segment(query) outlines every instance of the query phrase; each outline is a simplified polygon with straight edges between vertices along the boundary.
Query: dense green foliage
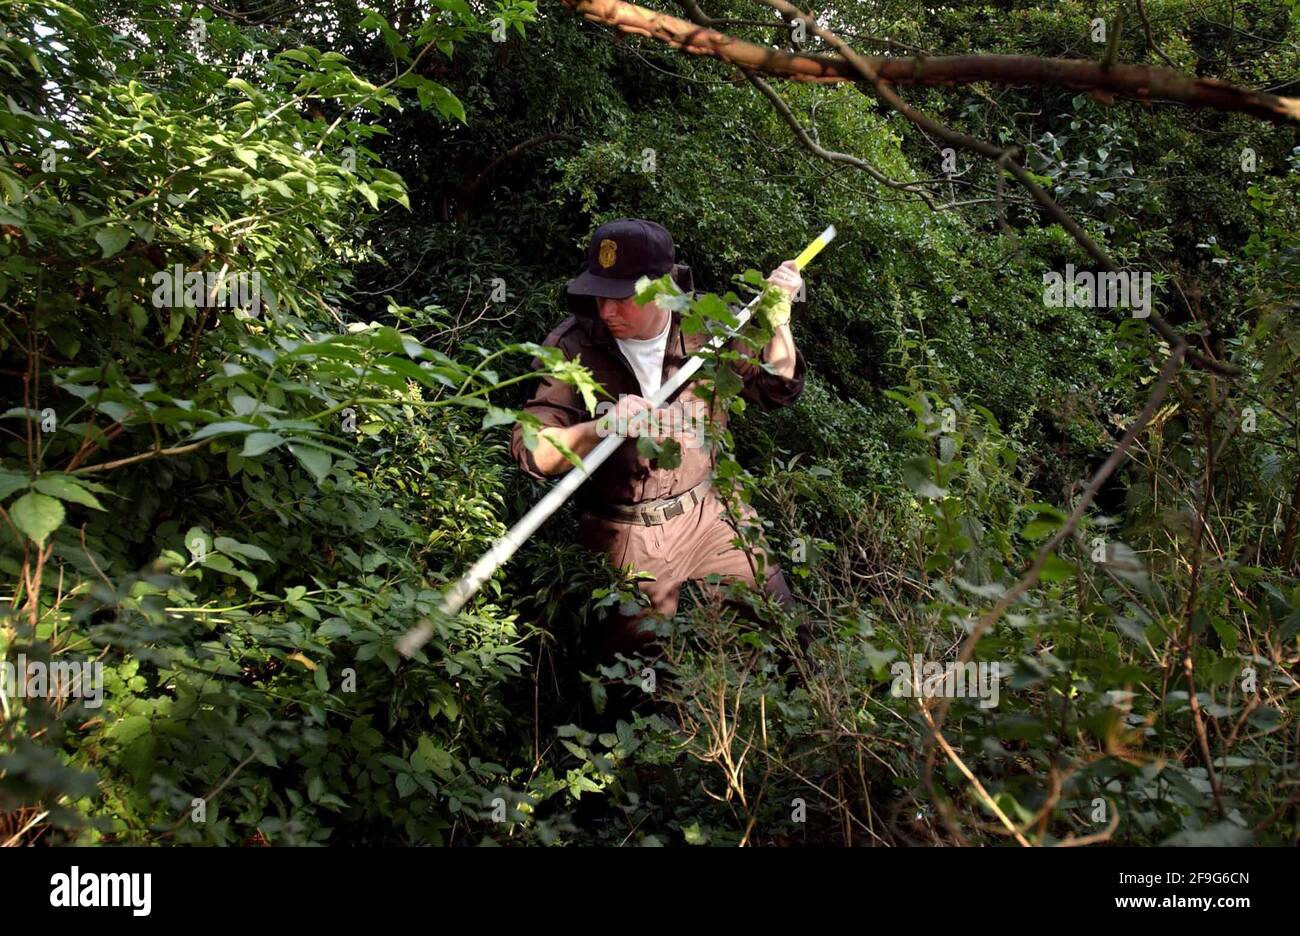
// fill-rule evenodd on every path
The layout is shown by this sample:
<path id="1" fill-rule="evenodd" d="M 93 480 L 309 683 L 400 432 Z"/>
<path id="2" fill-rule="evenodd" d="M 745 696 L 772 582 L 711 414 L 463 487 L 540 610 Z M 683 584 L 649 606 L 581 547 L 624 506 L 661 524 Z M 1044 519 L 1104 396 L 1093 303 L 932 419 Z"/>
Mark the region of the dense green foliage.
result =
<path id="1" fill-rule="evenodd" d="M 255 7 L 73 1 L 0 4 L 0 384 L 4 387 L 0 547 L 6 602 L 0 656 L 103 662 L 103 707 L 72 699 L 8 699 L 0 732 L 0 840 L 221 844 L 860 843 L 1013 842 L 1004 819 L 1031 842 L 1296 842 L 1298 581 L 1300 138 L 1242 115 L 1098 101 L 1078 91 L 977 86 L 909 91 L 907 99 L 963 132 L 1023 148 L 1025 164 L 1122 266 L 1154 273 L 1156 311 L 1243 376 L 1181 368 L 1157 414 L 1036 586 L 979 642 L 975 658 L 1004 668 L 999 705 L 954 699 L 932 774 L 926 767 L 929 710 L 892 692 L 891 663 L 951 659 L 973 623 L 1011 587 L 1141 409 L 1170 349 L 1125 310 L 1047 307 L 1042 274 L 1090 262 L 994 165 L 960 152 L 950 177 L 939 145 L 854 86 L 775 85 L 824 148 L 854 154 L 898 182 L 919 182 L 934 204 L 808 154 L 764 97 L 724 67 L 586 23 L 556 2 L 319 3 L 267 20 Z M 758 508 L 813 634 L 805 651 L 789 615 L 758 605 L 762 627 L 689 593 L 647 695 L 643 663 L 591 664 L 584 637 L 636 593 L 628 580 L 573 542 L 573 516 L 559 514 L 455 621 L 434 615 L 439 595 L 542 490 L 513 468 L 504 446 L 541 340 L 562 315 L 559 292 L 596 224 L 627 215 L 660 220 L 705 290 L 742 292 L 741 271 L 774 267 L 830 221 L 841 235 L 813 269 L 793 326 L 811 375 L 798 405 L 769 415 L 741 414 L 718 440 L 723 485 Z M 1130 21 L 1117 54 L 1250 85 L 1297 93 L 1300 3 L 1152 2 L 1149 32 Z M 869 51 L 879 35 L 932 51 L 1092 56 L 1090 3 L 916 6 L 891 2 L 837 6 L 828 24 Z M 177 264 L 187 273 L 258 275 L 259 307 L 233 308 L 156 298 Z M 398 658 L 393 640 L 430 617 L 437 635 L 414 661 Z M 713 17 L 772 18 L 765 6 L 709 3 Z M 544 353 L 550 372 L 591 392 L 585 372 Z M 737 25 L 754 42 L 787 41 L 783 30 Z M 702 322 L 724 315 L 704 300 L 686 306 Z"/>

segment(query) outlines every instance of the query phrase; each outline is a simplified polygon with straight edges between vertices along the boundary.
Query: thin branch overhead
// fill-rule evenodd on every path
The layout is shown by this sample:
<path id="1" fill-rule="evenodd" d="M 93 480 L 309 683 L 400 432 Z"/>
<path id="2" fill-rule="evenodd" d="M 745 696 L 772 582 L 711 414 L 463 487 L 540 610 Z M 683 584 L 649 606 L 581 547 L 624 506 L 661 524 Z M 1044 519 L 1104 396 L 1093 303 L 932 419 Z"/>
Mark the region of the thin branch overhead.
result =
<path id="1" fill-rule="evenodd" d="M 1090 91 L 1105 99 L 1120 97 L 1143 101 L 1171 101 L 1193 107 L 1242 113 L 1267 121 L 1300 125 L 1300 98 L 1283 97 L 1210 78 L 1201 78 L 1170 68 L 1082 59 L 1064 59 L 1017 55 L 981 54 L 927 57 L 897 56 L 860 56 L 882 80 L 898 85 L 949 86 L 984 82 L 1009 85 L 1043 85 Z M 588 19 L 616 27 L 622 31 L 651 37 L 691 54 L 711 57 L 773 76 L 808 82 L 862 82 L 861 72 L 842 56 L 789 52 L 742 40 L 696 23 L 619 0 L 561 0 L 567 6 Z"/>

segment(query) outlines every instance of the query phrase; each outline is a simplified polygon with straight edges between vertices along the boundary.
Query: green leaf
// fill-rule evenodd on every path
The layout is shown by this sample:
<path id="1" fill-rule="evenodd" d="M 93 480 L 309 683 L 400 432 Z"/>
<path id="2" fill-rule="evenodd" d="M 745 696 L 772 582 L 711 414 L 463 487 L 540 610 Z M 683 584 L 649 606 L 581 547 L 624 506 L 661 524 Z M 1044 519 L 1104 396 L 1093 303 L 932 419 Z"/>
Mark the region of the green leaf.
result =
<path id="1" fill-rule="evenodd" d="M 131 231 L 127 228 L 120 225 L 109 225 L 97 232 L 94 239 L 101 248 L 102 252 L 101 259 L 112 257 L 123 249 L 129 242 L 131 238 Z"/>
<path id="2" fill-rule="evenodd" d="M 93 495 L 78 481 L 67 475 L 59 474 L 49 474 L 37 479 L 33 486 L 38 490 L 62 500 L 81 504 L 97 510 L 105 509 Z"/>
<path id="3" fill-rule="evenodd" d="M 1033 541 L 1044 538 L 1053 534 L 1060 528 L 1060 522 L 1054 519 L 1049 520 L 1037 519 L 1028 523 L 1021 531 L 1021 535 L 1024 539 Z"/>
<path id="4" fill-rule="evenodd" d="M 921 498 L 936 499 L 946 497 L 948 492 L 945 488 L 941 487 L 931 479 L 931 459 L 924 456 L 919 456 L 910 459 L 905 462 L 902 469 L 902 476 L 909 489 Z"/>
<path id="5" fill-rule="evenodd" d="M 433 5 L 445 10 L 456 13 L 466 20 L 471 20 L 473 16 L 465 0 L 432 0 Z"/>
<path id="6" fill-rule="evenodd" d="M 193 442 L 220 435 L 259 431 L 260 427 L 248 423 L 236 421 L 221 421 L 208 424 L 191 436 L 189 441 Z"/>
<path id="7" fill-rule="evenodd" d="M 486 430 L 499 425 L 512 424 L 516 418 L 516 414 L 514 410 L 501 408 L 489 405 L 488 409 L 483 418 L 481 428 Z"/>
<path id="8" fill-rule="evenodd" d="M 1040 575 L 1040 581 L 1047 583 L 1065 580 L 1074 576 L 1076 571 L 1075 565 L 1060 558 L 1054 552 L 1048 554 Z"/>
<path id="9" fill-rule="evenodd" d="M 241 543 L 229 537 L 219 536 L 213 542 L 214 547 L 219 551 L 228 555 L 247 558 L 269 562 L 273 561 L 271 556 L 264 550 L 254 545 Z"/>
<path id="10" fill-rule="evenodd" d="M 1254 835 L 1250 830 L 1236 825 L 1230 822 L 1224 821 L 1205 829 L 1180 831 L 1159 844 L 1168 847 L 1237 847 L 1251 844 Z"/>
<path id="11" fill-rule="evenodd" d="M 291 60 L 310 67 L 314 67 L 315 63 L 314 59 L 305 51 L 298 49 L 290 49 L 278 53 L 276 57 Z"/>
<path id="12" fill-rule="evenodd" d="M 185 533 L 184 544 L 193 559 L 200 561 L 212 553 L 213 546 L 212 537 L 202 528 L 194 525 Z"/>
<path id="13" fill-rule="evenodd" d="M 1037 502 L 1024 505 L 1024 509 L 1052 515 L 1061 521 L 1067 520 L 1067 514 L 1062 510 L 1054 505 L 1042 502 Z"/>
<path id="14" fill-rule="evenodd" d="M 22 473 L 0 469 L 0 502 L 16 491 L 28 487 L 30 483 L 28 476 Z"/>
<path id="15" fill-rule="evenodd" d="M 329 453 L 316 448 L 299 443 L 288 443 L 289 449 L 319 484 L 328 475 L 332 464 L 332 459 Z"/>
<path id="16" fill-rule="evenodd" d="M 1117 616 L 1114 620 L 1115 625 L 1118 630 L 1141 645 L 1145 645 L 1147 641 L 1145 628 L 1142 622 L 1131 617 L 1123 616 Z"/>
<path id="17" fill-rule="evenodd" d="M 682 827 L 682 833 L 687 844 L 694 845 L 707 845 L 709 841 L 709 836 L 707 831 L 701 831 L 698 821 Z"/>
<path id="18" fill-rule="evenodd" d="M 719 365 L 715 379 L 715 388 L 718 396 L 724 399 L 737 395 L 743 390 L 744 384 L 740 377 L 729 367 L 725 365 Z"/>
<path id="19" fill-rule="evenodd" d="M 682 452 L 681 445 L 675 439 L 667 438 L 660 444 L 660 450 L 657 456 L 656 463 L 660 469 L 671 470 L 678 468 L 681 463 L 681 456 Z"/>
<path id="20" fill-rule="evenodd" d="M 1221 640 L 1224 647 L 1229 651 L 1235 653 L 1239 643 L 1239 634 L 1231 622 L 1215 616 L 1212 620 L 1212 627 Z"/>
<path id="21" fill-rule="evenodd" d="M 14 407 L 0 414 L 0 419 L 16 417 L 21 417 L 36 422 L 40 421 L 40 413 L 36 410 L 29 407 Z"/>
<path id="22" fill-rule="evenodd" d="M 10 516 L 16 526 L 39 545 L 43 545 L 48 538 L 65 520 L 65 510 L 60 500 L 32 490 L 14 502 L 10 509 Z"/>
<path id="23" fill-rule="evenodd" d="M 431 81 L 432 86 L 429 90 L 434 104 L 443 118 L 454 118 L 463 124 L 467 123 L 466 113 L 462 102 L 448 88 Z"/>
<path id="24" fill-rule="evenodd" d="M 255 103 L 260 103 L 264 100 L 264 96 L 258 91 L 246 80 L 239 78 L 231 78 L 226 83 L 226 87 L 237 89 L 247 96 Z"/>
<path id="25" fill-rule="evenodd" d="M 287 442 L 282 436 L 271 432 L 252 432 L 247 437 L 241 454 L 245 457 L 253 457 L 261 455 Z"/>

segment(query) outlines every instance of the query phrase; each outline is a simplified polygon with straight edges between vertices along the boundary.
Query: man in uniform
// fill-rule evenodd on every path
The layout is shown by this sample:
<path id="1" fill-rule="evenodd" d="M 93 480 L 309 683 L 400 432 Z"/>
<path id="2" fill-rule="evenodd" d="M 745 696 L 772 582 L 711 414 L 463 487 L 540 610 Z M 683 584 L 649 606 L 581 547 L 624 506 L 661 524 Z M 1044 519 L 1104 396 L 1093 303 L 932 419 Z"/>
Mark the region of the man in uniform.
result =
<path id="1" fill-rule="evenodd" d="M 648 613 L 670 616 L 676 611 L 681 584 L 714 574 L 755 585 L 754 566 L 746 551 L 732 544 L 737 535 L 712 485 L 712 454 L 696 434 L 682 433 L 682 416 L 707 405 L 693 382 L 677 392 L 674 413 L 651 412 L 649 399 L 709 338 L 682 333 L 679 315 L 652 302 L 642 306 L 634 302 L 635 284 L 641 275 L 656 278 L 671 272 L 678 285 L 690 291 L 689 272 L 675 264 L 675 245 L 668 231 L 653 221 L 626 218 L 599 226 L 588 246 L 585 271 L 568 283 L 565 298 L 571 313 L 548 335 L 544 344 L 560 348 L 568 360 L 579 359 L 610 396 L 613 409 L 600 418 L 590 415 L 575 387 L 546 376 L 525 408 L 543 424 L 534 451 L 525 446 L 521 425 L 514 427 L 511 452 L 525 473 L 539 480 L 560 475 L 573 467 L 552 440 L 583 457 L 611 432 L 630 436 L 665 425 L 681 446 L 680 465 L 667 469 L 639 454 L 635 437 L 624 443 L 577 492 L 582 541 L 615 563 L 654 576 L 638 584 L 651 603 L 648 611 L 611 621 L 597 639 L 598 656 L 644 651 L 655 637 L 640 626 Z M 803 391 L 806 365 L 788 326 L 790 303 L 803 282 L 793 261 L 786 261 L 767 280 L 781 295 L 769 317 L 774 333 L 757 362 L 748 346 L 735 338 L 730 347 L 747 357 L 729 365 L 743 382 L 742 399 L 765 410 L 793 404 Z M 794 601 L 780 568 L 768 557 L 764 564 L 766 592 L 789 607 Z M 743 516 L 754 522 L 753 510 L 741 505 Z"/>

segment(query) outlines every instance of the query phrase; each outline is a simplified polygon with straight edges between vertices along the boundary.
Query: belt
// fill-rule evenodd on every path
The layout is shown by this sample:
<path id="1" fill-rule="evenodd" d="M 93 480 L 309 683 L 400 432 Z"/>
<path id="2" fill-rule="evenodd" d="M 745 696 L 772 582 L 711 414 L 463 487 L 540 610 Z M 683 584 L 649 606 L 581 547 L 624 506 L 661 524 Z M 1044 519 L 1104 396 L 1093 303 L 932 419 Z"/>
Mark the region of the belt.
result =
<path id="1" fill-rule="evenodd" d="M 650 526 L 662 524 L 675 517 L 680 516 L 705 500 L 712 485 L 711 476 L 685 492 L 671 497 L 629 505 L 601 505 L 595 512 L 616 522 Z"/>

